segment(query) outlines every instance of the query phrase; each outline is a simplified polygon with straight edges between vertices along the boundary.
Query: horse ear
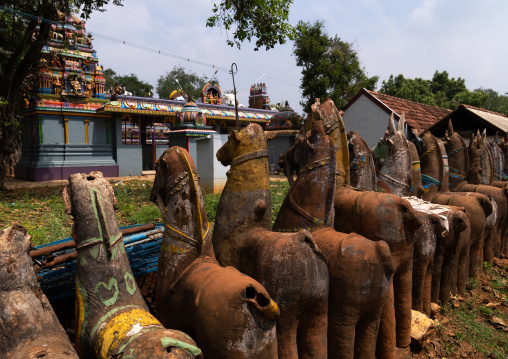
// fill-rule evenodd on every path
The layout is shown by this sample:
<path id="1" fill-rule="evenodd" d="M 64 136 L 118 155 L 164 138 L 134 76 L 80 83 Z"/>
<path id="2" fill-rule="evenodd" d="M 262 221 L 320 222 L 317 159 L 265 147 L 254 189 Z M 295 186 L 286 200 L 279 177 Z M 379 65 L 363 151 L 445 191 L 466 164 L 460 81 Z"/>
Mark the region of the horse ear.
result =
<path id="1" fill-rule="evenodd" d="M 454 131 L 453 129 L 452 120 L 450 119 L 448 123 L 448 132 L 450 136 L 453 135 Z"/>
<path id="2" fill-rule="evenodd" d="M 405 118 L 405 113 L 402 113 L 402 114 L 399 120 L 398 125 L 398 131 L 402 132 L 402 133 L 404 132 Z"/>
<path id="3" fill-rule="evenodd" d="M 264 131 L 264 132 L 267 142 L 271 140 L 276 137 L 277 133 L 276 131 Z"/>
<path id="4" fill-rule="evenodd" d="M 388 127 L 388 130 L 389 134 L 395 134 L 395 133 L 397 130 L 395 126 L 394 119 L 394 113 L 392 112 L 390 116 Z"/>
<path id="5" fill-rule="evenodd" d="M 495 134 L 493 144 L 497 145 L 499 144 L 498 139 L 498 131 L 496 131 Z"/>
<path id="6" fill-rule="evenodd" d="M 486 142 L 486 127 L 482 133 L 481 142 L 484 143 Z"/>
<path id="7" fill-rule="evenodd" d="M 231 133 L 231 138 L 238 142 L 240 142 L 241 139 L 239 134 L 237 130 L 232 130 Z"/>
<path id="8" fill-rule="evenodd" d="M 476 147 L 475 135 L 474 132 L 471 132 L 470 137 L 469 149 L 472 149 Z"/>

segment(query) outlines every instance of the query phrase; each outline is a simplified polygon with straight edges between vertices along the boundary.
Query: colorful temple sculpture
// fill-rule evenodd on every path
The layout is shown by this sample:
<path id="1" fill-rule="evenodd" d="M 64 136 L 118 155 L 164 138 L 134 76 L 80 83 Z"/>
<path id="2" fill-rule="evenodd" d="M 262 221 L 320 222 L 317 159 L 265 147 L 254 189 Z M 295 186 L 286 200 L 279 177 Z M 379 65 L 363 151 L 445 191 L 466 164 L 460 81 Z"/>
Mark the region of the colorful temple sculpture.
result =
<path id="1" fill-rule="evenodd" d="M 50 40 L 43 50 L 43 55 L 39 65 L 27 80 L 24 92 L 24 107 L 21 111 L 23 139 L 22 156 L 15 170 L 16 177 L 36 181 L 67 179 L 71 173 L 99 170 L 107 177 L 141 175 L 143 171 L 153 170 L 156 159 L 170 146 L 180 146 L 188 150 L 202 174 L 203 186 L 207 190 L 207 172 L 215 177 L 222 167 L 216 161 L 214 153 L 227 139 L 227 135 L 237 124 L 234 106 L 234 94 L 223 94 L 217 82 L 212 80 L 204 86 L 195 102 L 180 89 L 174 90 L 169 100 L 144 97 L 126 96 L 123 88 L 108 94 L 105 90 L 105 80 L 96 52 L 92 47 L 92 35 L 86 35 L 85 23 L 74 15 L 66 16 L 61 15 L 61 24 L 54 25 Z M 266 130 L 277 111 L 271 110 L 265 84 L 260 84 L 252 87 L 249 108 L 241 107 L 238 112 L 238 122 L 240 126 L 256 122 Z M 281 136 L 271 144 L 270 155 L 270 164 L 276 165 L 279 155 L 293 144 L 296 131 L 283 127 L 272 126 L 272 130 L 281 130 Z M 213 190 L 221 190 L 221 185 L 213 184 Z M 207 157 L 199 158 L 199 152 Z M 201 168 L 210 165 L 209 170 Z"/>
<path id="2" fill-rule="evenodd" d="M 267 88 L 265 83 L 253 84 L 250 88 L 249 105 L 250 108 L 254 108 L 270 110 L 270 100 L 267 94 Z"/>

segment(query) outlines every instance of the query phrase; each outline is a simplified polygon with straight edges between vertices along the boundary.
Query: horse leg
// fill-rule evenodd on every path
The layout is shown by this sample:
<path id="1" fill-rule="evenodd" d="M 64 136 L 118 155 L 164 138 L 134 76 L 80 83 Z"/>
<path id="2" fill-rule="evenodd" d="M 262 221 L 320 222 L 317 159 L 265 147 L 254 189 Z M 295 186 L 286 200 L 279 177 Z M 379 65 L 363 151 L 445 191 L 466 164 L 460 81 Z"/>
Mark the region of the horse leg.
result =
<path id="1" fill-rule="evenodd" d="M 439 247 L 436 251 L 432 268 L 432 273 L 431 296 L 431 302 L 438 303 L 440 290 L 441 286 L 442 268 L 443 264 L 443 253 Z"/>
<path id="2" fill-rule="evenodd" d="M 328 316 L 327 312 L 328 304 L 328 298 L 324 298 L 323 303 L 313 303 L 310 309 L 306 311 L 305 317 L 301 319 L 299 325 L 297 333 L 298 353 L 299 359 L 315 359 L 327 357 L 327 336 Z"/>
<path id="3" fill-rule="evenodd" d="M 460 295 L 464 294 L 466 286 L 467 281 L 469 276 L 470 258 L 470 251 L 471 247 L 468 242 L 462 249 L 459 254 L 457 270 L 457 293 Z"/>
<path id="4" fill-rule="evenodd" d="M 431 299 L 432 279 L 432 275 L 433 259 L 431 259 L 427 265 L 427 267 L 425 271 L 424 281 L 423 286 L 424 286 L 423 295 L 423 304 L 422 308 L 423 312 L 429 316 L 430 316 L 431 312 Z"/>
<path id="5" fill-rule="evenodd" d="M 294 316 L 295 311 L 281 305 L 280 308 L 281 312 L 286 314 L 293 313 L 293 315 L 288 315 L 282 316 L 278 318 L 276 326 L 277 335 L 278 359 L 298 359 L 297 336 L 297 332 L 298 320 L 295 314 Z"/>
<path id="6" fill-rule="evenodd" d="M 413 265 L 412 291 L 412 309 L 422 311 L 424 303 L 424 289 L 426 269 L 428 265 L 428 259 L 424 260 L 414 260 Z"/>
<path id="7" fill-rule="evenodd" d="M 411 284 L 412 278 L 412 256 L 405 265 L 399 266 L 399 270 L 395 273 L 393 281 L 394 291 L 394 301 L 396 324 L 396 346 L 402 348 L 408 347 L 411 341 L 411 306 L 412 302 L 411 297 L 412 296 L 411 292 L 412 288 Z"/>
<path id="8" fill-rule="evenodd" d="M 377 339 L 376 354 L 377 359 L 395 359 L 396 355 L 396 325 L 395 318 L 394 295 L 393 279 L 390 283 L 388 297 L 382 311 Z"/>
<path id="9" fill-rule="evenodd" d="M 370 314 L 371 315 L 365 315 L 361 318 L 356 327 L 356 332 L 354 354 L 355 359 L 371 358 L 375 358 L 376 348 L 376 340 L 378 333 L 382 308 L 381 306 L 378 311 Z"/>

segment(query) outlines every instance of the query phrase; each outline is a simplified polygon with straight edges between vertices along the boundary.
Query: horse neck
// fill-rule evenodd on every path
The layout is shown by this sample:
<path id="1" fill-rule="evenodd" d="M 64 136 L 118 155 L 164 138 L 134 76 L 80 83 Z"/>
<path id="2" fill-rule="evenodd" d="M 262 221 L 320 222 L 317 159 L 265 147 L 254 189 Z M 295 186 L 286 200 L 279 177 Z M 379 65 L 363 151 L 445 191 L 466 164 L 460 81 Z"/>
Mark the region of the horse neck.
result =
<path id="1" fill-rule="evenodd" d="M 412 166 L 411 187 L 410 192 L 411 196 L 414 196 L 420 198 L 423 193 L 423 189 L 421 177 L 421 170 L 420 161 L 415 145 L 412 143 L 408 143 L 410 149 L 410 153 L 412 162 L 411 168 Z"/>
<path id="2" fill-rule="evenodd" d="M 269 173 L 269 165 L 267 157 L 261 157 L 259 158 L 254 158 L 236 165 L 232 166 L 228 172 L 228 178 L 224 190 L 230 192 L 241 192 L 263 190 L 270 190 Z"/>
<path id="3" fill-rule="evenodd" d="M 443 158 L 441 153 L 439 150 L 439 146 L 435 138 L 428 138 L 425 140 L 425 149 L 420 156 L 420 161 L 422 176 L 422 182 L 425 194 L 424 195 L 425 197 L 436 194 L 441 192 L 441 187 L 443 176 Z"/>
<path id="4" fill-rule="evenodd" d="M 490 147 L 487 143 L 483 143 L 479 151 L 480 157 L 480 165 L 482 170 L 481 173 L 481 184 L 486 185 L 490 185 L 493 179 L 494 171 L 493 159 L 493 155 L 492 151 Z"/>
<path id="5" fill-rule="evenodd" d="M 411 170 L 411 158 L 408 145 L 405 139 L 398 145 L 390 146 L 388 154 L 383 165 L 379 171 L 377 171 L 377 181 L 382 182 L 389 187 L 392 193 L 401 196 L 409 196 L 410 192 L 411 180 L 412 175 Z"/>
<path id="6" fill-rule="evenodd" d="M 338 121 L 338 126 L 333 130 L 327 134 L 332 140 L 336 148 L 335 152 L 336 160 L 336 187 L 339 188 L 344 187 L 350 184 L 349 165 L 349 155 L 348 144 L 343 121 L 340 118 Z"/>
<path id="7" fill-rule="evenodd" d="M 493 143 L 491 146 L 492 151 L 493 155 L 493 179 L 497 181 L 502 181 L 503 179 L 503 171 L 506 165 L 503 152 L 499 145 L 497 143 Z"/>
<path id="8" fill-rule="evenodd" d="M 469 168 L 468 150 L 466 145 L 461 136 L 455 133 L 451 137 L 449 142 L 448 140 L 445 146 L 447 152 L 449 169 L 449 190 L 454 191 L 466 181 Z"/>
<path id="9" fill-rule="evenodd" d="M 329 219 L 333 206 L 333 201 L 336 184 L 335 179 L 336 171 L 333 165 L 333 158 L 327 164 L 307 170 L 305 165 L 301 168 L 305 172 L 300 172 L 295 182 L 288 192 L 287 197 L 289 197 L 291 202 L 316 218 Z"/>
<path id="10" fill-rule="evenodd" d="M 376 177 L 374 163 L 372 155 L 368 146 L 362 138 L 354 138 L 352 143 L 351 150 L 349 154 L 350 161 L 349 165 L 350 169 L 350 176 L 351 186 L 364 190 L 372 191 L 376 191 Z"/>

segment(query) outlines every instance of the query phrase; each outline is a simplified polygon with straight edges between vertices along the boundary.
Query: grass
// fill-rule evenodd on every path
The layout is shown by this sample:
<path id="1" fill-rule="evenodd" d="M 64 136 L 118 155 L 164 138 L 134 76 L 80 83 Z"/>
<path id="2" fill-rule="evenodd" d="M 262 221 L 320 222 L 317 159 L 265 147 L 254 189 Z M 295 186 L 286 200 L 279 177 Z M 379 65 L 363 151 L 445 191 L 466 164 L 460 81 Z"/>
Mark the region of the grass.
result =
<path id="1" fill-rule="evenodd" d="M 0 192 L 0 229 L 7 227 L 15 222 L 27 228 L 33 243 L 37 245 L 69 237 L 71 236 L 72 218 L 64 213 L 65 207 L 62 196 L 63 186 L 21 189 L 5 192 Z M 115 195 L 118 200 L 118 207 L 116 211 L 116 215 L 120 226 L 153 222 L 161 222 L 162 218 L 158 208 L 149 200 L 152 184 L 151 180 L 134 180 L 125 182 L 120 182 L 113 185 Z M 288 182 L 271 182 L 272 190 L 272 216 L 274 221 L 289 187 Z M 204 194 L 205 207 L 209 220 L 213 226 L 220 197 L 220 194 Z"/>
<path id="2" fill-rule="evenodd" d="M 443 354 L 448 357 L 454 355 L 465 343 L 472 348 L 476 354 L 468 353 L 472 355 L 495 359 L 506 359 L 508 352 L 508 333 L 498 328 L 491 323 L 492 317 L 498 317 L 508 322 L 508 312 L 500 307 L 485 306 L 489 303 L 506 304 L 508 292 L 506 277 L 506 271 L 500 270 L 490 265 L 484 264 L 484 272 L 479 279 L 470 279 L 467 292 L 463 301 L 448 304 L 442 308 L 442 313 L 449 319 L 453 326 L 451 330 L 455 335 L 454 339 L 442 342 L 443 346 Z"/>

